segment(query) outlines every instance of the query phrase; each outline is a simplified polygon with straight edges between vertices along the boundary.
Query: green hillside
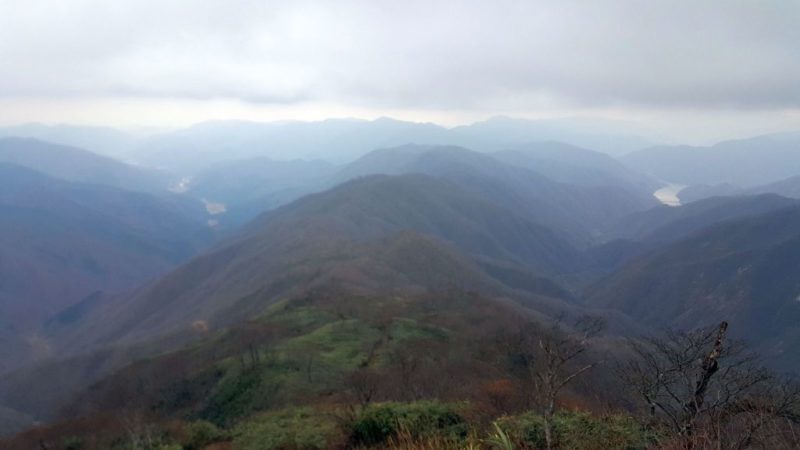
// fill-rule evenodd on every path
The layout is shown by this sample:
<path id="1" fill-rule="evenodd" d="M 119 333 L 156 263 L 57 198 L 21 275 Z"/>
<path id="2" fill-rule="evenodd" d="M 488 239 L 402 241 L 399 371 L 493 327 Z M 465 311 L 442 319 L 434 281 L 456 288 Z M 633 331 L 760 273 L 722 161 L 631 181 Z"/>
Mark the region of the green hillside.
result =
<path id="1" fill-rule="evenodd" d="M 502 416 L 497 423 L 524 449 L 544 442 L 539 415 L 523 412 L 534 406 L 513 392 L 525 383 L 515 369 L 514 350 L 504 346 L 505 340 L 533 318 L 524 308 L 455 289 L 413 296 L 363 297 L 328 288 L 303 297 L 274 303 L 262 314 L 241 325 L 205 338 L 188 348 L 136 362 L 91 387 L 62 412 L 60 424 L 29 432 L 7 442 L 10 448 L 22 448 L 35 438 L 54 446 L 68 441 L 86 448 L 130 449 L 132 422 L 137 421 L 132 433 L 148 434 L 164 448 L 222 448 L 247 449 L 420 448 L 406 445 L 435 445 L 439 448 L 491 448 L 492 421 Z M 614 415 L 593 416 L 568 408 L 556 421 L 557 434 L 565 449 L 596 448 L 613 443 L 644 449 L 653 437 L 630 418 Z M 599 403 L 582 404 L 583 410 Z"/>

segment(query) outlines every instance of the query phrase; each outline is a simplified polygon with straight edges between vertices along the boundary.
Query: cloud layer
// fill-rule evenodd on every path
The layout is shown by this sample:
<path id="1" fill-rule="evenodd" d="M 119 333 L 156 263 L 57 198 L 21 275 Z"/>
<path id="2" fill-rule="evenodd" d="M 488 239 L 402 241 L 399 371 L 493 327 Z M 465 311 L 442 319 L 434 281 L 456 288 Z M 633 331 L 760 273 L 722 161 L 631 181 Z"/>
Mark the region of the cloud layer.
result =
<path id="1" fill-rule="evenodd" d="M 685 107 L 792 108 L 800 107 L 800 2 L 786 1 L 553 1 L 493 1 L 311 2 L 118 0 L 113 2 L 81 0 L 66 2 L 5 0 L 0 10 L 0 97 L 99 96 L 166 97 L 198 99 L 230 98 L 259 103 L 292 103 L 304 101 L 349 102 L 358 105 L 399 108 L 515 108 L 532 105 Z"/>

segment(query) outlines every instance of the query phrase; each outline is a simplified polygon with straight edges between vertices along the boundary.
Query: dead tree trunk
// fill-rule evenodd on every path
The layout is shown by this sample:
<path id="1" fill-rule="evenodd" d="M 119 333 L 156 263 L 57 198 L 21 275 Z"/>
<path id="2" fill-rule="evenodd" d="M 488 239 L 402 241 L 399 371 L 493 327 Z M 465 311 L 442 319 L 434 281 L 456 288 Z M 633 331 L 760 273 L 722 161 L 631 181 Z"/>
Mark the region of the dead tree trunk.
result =
<path id="1" fill-rule="evenodd" d="M 709 354 L 704 358 L 699 376 L 696 382 L 695 388 L 691 398 L 683 406 L 684 414 L 680 434 L 685 437 L 688 449 L 692 446 L 691 441 L 694 423 L 705 401 L 705 395 L 710 381 L 713 376 L 719 369 L 719 364 L 718 360 L 722 353 L 723 347 L 723 343 L 728 327 L 728 323 L 724 321 L 719 325 L 713 347 Z"/>

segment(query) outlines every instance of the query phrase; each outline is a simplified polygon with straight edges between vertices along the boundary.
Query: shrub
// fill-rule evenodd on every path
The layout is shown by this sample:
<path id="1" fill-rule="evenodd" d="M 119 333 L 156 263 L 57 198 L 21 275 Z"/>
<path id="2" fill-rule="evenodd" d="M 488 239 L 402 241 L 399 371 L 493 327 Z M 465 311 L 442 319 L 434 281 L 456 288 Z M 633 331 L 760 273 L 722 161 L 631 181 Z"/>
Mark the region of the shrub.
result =
<path id="1" fill-rule="evenodd" d="M 74 436 L 70 436 L 65 438 L 64 439 L 62 445 L 65 450 L 81 450 L 85 448 L 84 443 L 82 438 Z"/>
<path id="2" fill-rule="evenodd" d="M 234 432 L 234 447 L 238 450 L 315 450 L 328 448 L 331 444 L 340 439 L 340 432 L 334 421 L 329 417 L 315 413 L 307 408 L 300 408 L 262 414 L 238 426 Z"/>
<path id="3" fill-rule="evenodd" d="M 593 416 L 587 413 L 566 411 L 556 415 L 553 421 L 553 429 L 557 447 L 562 450 L 602 450 L 611 448 L 616 449 L 635 450 L 649 448 L 654 442 L 654 435 L 643 428 L 630 417 L 617 415 L 598 417 Z M 502 418 L 498 422 L 499 426 L 508 433 L 512 440 L 525 448 L 545 448 L 545 442 L 543 425 L 541 416 L 531 413 Z"/>
<path id="4" fill-rule="evenodd" d="M 277 377 L 269 377 L 262 366 L 257 368 L 233 368 L 221 379 L 212 393 L 204 410 L 198 416 L 220 426 L 228 426 L 240 418 L 248 415 L 255 411 L 266 409 L 274 399 L 274 394 L 279 391 L 280 381 Z"/>
<path id="5" fill-rule="evenodd" d="M 226 440 L 228 436 L 225 432 L 221 430 L 215 425 L 207 421 L 199 420 L 189 424 L 187 428 L 187 440 L 183 446 L 186 450 L 199 450 L 204 448 L 210 444 Z"/>
<path id="6" fill-rule="evenodd" d="M 465 420 L 456 410 L 455 406 L 436 402 L 425 401 L 412 403 L 388 403 L 373 405 L 367 408 L 352 425 L 351 442 L 356 445 L 374 445 L 384 443 L 391 438 L 398 436 L 402 432 L 408 433 L 414 437 L 423 437 L 436 435 L 451 438 L 465 438 L 469 429 Z"/>

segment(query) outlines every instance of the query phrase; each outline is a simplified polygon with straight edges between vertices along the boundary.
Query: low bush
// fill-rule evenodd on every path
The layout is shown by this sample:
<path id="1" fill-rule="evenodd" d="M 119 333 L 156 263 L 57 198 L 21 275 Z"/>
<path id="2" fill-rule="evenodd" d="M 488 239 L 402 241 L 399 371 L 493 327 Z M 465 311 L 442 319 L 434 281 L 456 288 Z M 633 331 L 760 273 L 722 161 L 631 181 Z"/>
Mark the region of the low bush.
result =
<path id="1" fill-rule="evenodd" d="M 223 441 L 228 439 L 228 435 L 222 430 L 212 423 L 203 420 L 199 420 L 189 424 L 186 429 L 187 435 L 186 441 L 182 442 L 184 450 L 201 450 L 213 443 Z"/>
<path id="2" fill-rule="evenodd" d="M 557 448 L 561 450 L 603 450 L 607 449 L 636 450 L 649 448 L 654 442 L 654 435 L 639 425 L 631 417 L 614 415 L 599 417 L 586 413 L 565 411 L 556 415 L 553 421 L 553 430 Z M 498 424 L 520 448 L 545 448 L 545 441 L 543 423 L 541 416 L 533 413 L 526 413 L 521 415 L 502 418 L 498 420 Z"/>
<path id="3" fill-rule="evenodd" d="M 432 401 L 409 403 L 386 403 L 373 405 L 365 409 L 352 425 L 351 444 L 368 446 L 384 443 L 402 433 L 409 434 L 414 437 L 437 436 L 448 438 L 465 438 L 468 431 L 468 424 L 459 413 L 456 406 Z"/>
<path id="4" fill-rule="evenodd" d="M 236 427 L 234 431 L 234 448 L 238 450 L 318 450 L 330 448 L 337 442 L 342 440 L 340 430 L 335 421 L 330 417 L 307 408 L 300 408 L 267 413 L 258 415 Z"/>

